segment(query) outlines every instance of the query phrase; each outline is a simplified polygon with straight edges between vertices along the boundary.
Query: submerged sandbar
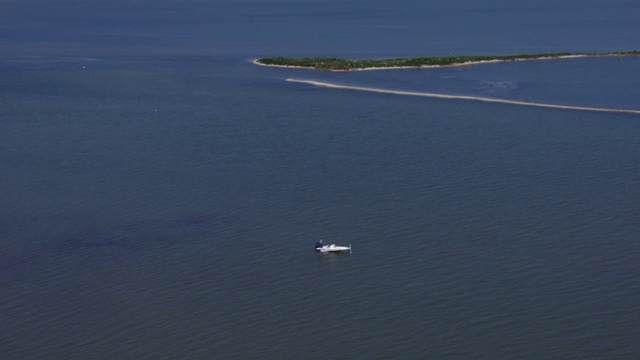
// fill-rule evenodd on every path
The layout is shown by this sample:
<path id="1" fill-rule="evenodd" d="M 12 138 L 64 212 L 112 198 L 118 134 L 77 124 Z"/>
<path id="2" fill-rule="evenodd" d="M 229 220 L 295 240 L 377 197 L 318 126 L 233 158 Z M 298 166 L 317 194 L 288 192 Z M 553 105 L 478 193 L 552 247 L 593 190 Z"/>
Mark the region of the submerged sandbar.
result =
<path id="1" fill-rule="evenodd" d="M 310 80 L 292 79 L 290 78 L 285 81 L 306 84 L 322 87 L 337 89 L 362 91 L 380 93 L 409 96 L 428 97 L 446 99 L 469 100 L 517 105 L 573 110 L 633 114 L 640 115 L 640 110 L 626 109 L 620 109 L 593 107 L 563 105 L 544 103 L 514 100 L 491 98 L 461 95 L 452 95 L 422 92 L 402 91 L 356 86 L 343 85 L 325 82 Z"/>
<path id="2" fill-rule="evenodd" d="M 264 58 L 253 60 L 254 64 L 268 66 L 313 69 L 328 71 L 378 70 L 385 69 L 420 68 L 455 66 L 496 62 L 553 59 L 584 57 L 613 56 L 635 56 L 640 55 L 640 50 L 629 51 L 598 53 L 566 53 L 532 54 L 484 56 L 459 56 L 437 57 L 399 58 L 393 59 L 372 59 L 360 60 L 333 58 L 292 58 L 278 57 Z"/>

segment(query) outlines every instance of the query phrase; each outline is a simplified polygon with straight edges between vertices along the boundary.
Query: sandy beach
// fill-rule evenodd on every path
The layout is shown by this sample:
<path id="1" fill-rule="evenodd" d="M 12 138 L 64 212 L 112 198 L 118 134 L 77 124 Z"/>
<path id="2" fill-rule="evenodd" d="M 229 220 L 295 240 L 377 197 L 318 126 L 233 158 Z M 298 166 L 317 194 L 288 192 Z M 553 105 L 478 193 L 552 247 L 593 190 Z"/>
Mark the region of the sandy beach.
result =
<path id="1" fill-rule="evenodd" d="M 256 59 L 252 60 L 252 63 L 256 65 L 268 67 L 286 68 L 297 69 L 308 69 L 315 70 L 315 68 L 299 66 L 279 65 L 268 64 L 264 64 L 259 62 L 259 59 Z"/>
<path id="2" fill-rule="evenodd" d="M 629 56 L 631 55 L 609 54 L 573 54 L 575 55 L 552 56 L 545 56 L 529 58 L 498 59 L 492 60 L 469 61 L 447 65 L 432 65 L 410 66 L 399 66 L 377 67 L 342 69 L 326 69 L 326 71 L 338 72 L 361 71 L 397 70 L 404 69 L 424 69 L 450 67 L 469 66 L 475 65 L 496 63 L 505 62 L 534 61 L 560 59 L 582 58 L 589 57 L 604 57 L 625 56 Z M 298 69 L 306 69 L 317 70 L 313 67 L 287 65 L 264 64 L 259 62 L 260 59 L 255 59 L 251 62 L 256 65 L 271 67 Z"/>
<path id="3" fill-rule="evenodd" d="M 291 82 L 300 83 L 329 88 L 338 89 L 362 91 L 380 93 L 408 96 L 415 96 L 436 98 L 449 99 L 467 100 L 500 103 L 516 105 L 541 107 L 558 109 L 602 112 L 635 114 L 640 115 L 640 110 L 619 109 L 588 107 L 550 104 L 511 100 L 459 95 L 451 95 L 432 93 L 387 90 L 383 89 L 353 86 L 349 86 L 323 82 L 309 80 L 295 79 L 289 78 L 285 80 Z"/>

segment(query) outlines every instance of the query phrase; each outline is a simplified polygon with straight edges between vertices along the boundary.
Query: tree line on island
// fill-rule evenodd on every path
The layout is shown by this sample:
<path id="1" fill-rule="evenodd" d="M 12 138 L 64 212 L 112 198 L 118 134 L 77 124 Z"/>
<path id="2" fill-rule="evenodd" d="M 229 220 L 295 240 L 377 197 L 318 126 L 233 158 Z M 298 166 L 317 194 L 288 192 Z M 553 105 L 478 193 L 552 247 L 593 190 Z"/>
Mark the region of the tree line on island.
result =
<path id="1" fill-rule="evenodd" d="M 360 60 L 316 57 L 314 58 L 296 58 L 276 57 L 256 59 L 256 63 L 271 66 L 299 67 L 331 71 L 339 71 L 360 70 L 370 68 L 420 67 L 433 66 L 452 66 L 456 65 L 477 63 L 491 61 L 510 61 L 573 57 L 588 56 L 594 57 L 599 56 L 627 56 L 640 55 L 640 51 L 635 50 L 633 51 L 627 51 L 600 53 L 560 53 L 538 54 L 505 55 L 489 56 L 457 56 L 435 57 L 402 58 L 388 59 L 370 59 Z"/>

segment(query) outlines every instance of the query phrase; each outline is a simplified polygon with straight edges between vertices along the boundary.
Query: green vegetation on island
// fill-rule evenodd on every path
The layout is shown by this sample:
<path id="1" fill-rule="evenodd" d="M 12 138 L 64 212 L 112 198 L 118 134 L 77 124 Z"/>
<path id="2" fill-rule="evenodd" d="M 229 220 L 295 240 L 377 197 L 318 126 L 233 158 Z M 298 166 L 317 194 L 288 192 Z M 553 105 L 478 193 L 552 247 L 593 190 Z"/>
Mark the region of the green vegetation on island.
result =
<path id="1" fill-rule="evenodd" d="M 289 58 L 281 57 L 263 58 L 256 60 L 257 64 L 272 66 L 285 66 L 309 68 L 321 70 L 334 71 L 340 71 L 359 70 L 371 68 L 419 67 L 436 66 L 449 66 L 478 63 L 490 61 L 509 61 L 572 57 L 587 56 L 625 56 L 640 55 L 640 51 L 634 49 L 634 51 L 599 53 L 561 53 L 539 54 L 529 54 L 498 56 L 458 56 L 436 57 L 403 58 L 389 59 L 377 59 L 359 60 L 332 58 Z"/>

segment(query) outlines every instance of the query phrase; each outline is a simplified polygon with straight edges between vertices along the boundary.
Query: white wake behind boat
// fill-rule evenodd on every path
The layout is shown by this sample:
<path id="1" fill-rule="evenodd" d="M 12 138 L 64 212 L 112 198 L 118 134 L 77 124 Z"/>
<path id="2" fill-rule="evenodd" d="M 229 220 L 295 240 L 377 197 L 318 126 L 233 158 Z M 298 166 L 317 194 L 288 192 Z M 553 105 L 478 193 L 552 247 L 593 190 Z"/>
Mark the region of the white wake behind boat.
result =
<path id="1" fill-rule="evenodd" d="M 345 253 L 347 252 L 351 253 L 351 244 L 348 245 L 350 246 L 338 246 L 334 244 L 330 244 L 332 245 L 325 245 L 321 247 L 318 247 L 314 250 L 324 253 Z"/>

